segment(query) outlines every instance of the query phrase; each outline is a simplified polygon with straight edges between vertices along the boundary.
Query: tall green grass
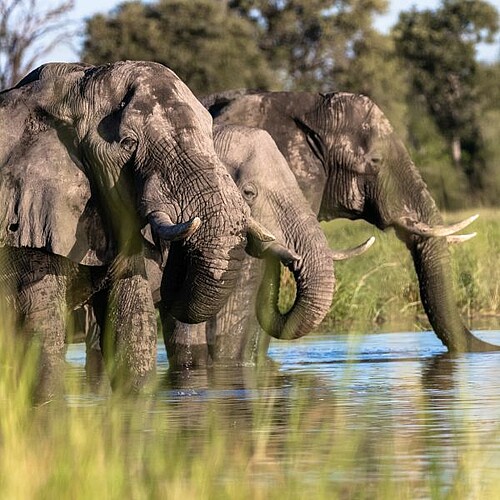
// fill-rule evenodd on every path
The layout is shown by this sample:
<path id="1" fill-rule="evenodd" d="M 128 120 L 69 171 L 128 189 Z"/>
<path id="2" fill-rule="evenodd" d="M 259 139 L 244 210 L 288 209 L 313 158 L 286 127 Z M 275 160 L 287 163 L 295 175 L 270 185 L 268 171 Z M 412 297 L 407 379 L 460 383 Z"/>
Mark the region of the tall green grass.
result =
<path id="1" fill-rule="evenodd" d="M 11 370 L 17 348 L 2 335 L 0 350 L 0 490 L 2 498 L 11 499 L 157 499 L 331 499 L 498 498 L 500 491 L 494 461 L 499 456 L 484 450 L 476 434 L 464 428 L 456 438 L 471 441 L 458 458 L 458 469 L 450 475 L 443 466 L 449 459 L 450 450 L 445 446 L 441 454 L 428 453 L 425 432 L 406 434 L 405 425 L 413 425 L 414 421 L 379 421 L 376 404 L 368 392 L 358 405 L 338 403 L 333 392 L 318 389 L 312 375 L 298 376 L 292 385 L 284 383 L 279 372 L 272 370 L 249 376 L 257 395 L 247 399 L 229 398 L 209 399 L 185 395 L 169 402 L 151 395 L 125 399 L 119 397 L 90 395 L 81 377 L 67 377 L 66 398 L 39 406 L 31 405 L 28 390 L 32 383 L 29 365 L 20 370 Z M 418 392 L 418 380 L 415 381 L 416 422 L 424 425 L 427 405 L 424 391 Z M 338 382 L 340 392 L 350 390 L 351 372 L 347 364 L 344 374 Z M 418 454 L 432 456 L 430 462 L 412 463 L 411 458 Z M 500 438 L 500 431 L 488 436 L 488 444 Z M 290 393 L 283 397 L 283 387 Z M 440 424 L 431 420 L 426 425 Z"/>
<path id="2" fill-rule="evenodd" d="M 362 221 L 337 220 L 322 224 L 332 248 L 343 248 L 355 245 L 372 235 L 376 237 L 376 243 L 362 256 L 336 264 L 337 289 L 330 312 L 320 328 L 325 331 L 380 330 L 389 331 L 430 329 L 419 298 L 418 284 L 410 255 L 402 242 L 398 240 L 393 231 L 382 232 Z M 500 325 L 500 268 L 498 261 L 500 250 L 500 211 L 481 209 L 479 219 L 467 230 L 478 232 L 476 237 L 460 245 L 452 245 L 450 250 L 457 303 L 465 322 L 471 328 L 486 328 Z M 447 222 L 458 221 L 474 212 L 454 213 L 446 215 Z"/>
<path id="3" fill-rule="evenodd" d="M 495 451 L 485 451 L 479 436 L 464 428 L 459 439 L 472 441 L 458 460 L 458 469 L 450 478 L 441 464 L 449 458 L 446 448 L 428 464 L 405 464 L 416 473 L 401 479 L 401 467 L 416 450 L 428 448 L 423 431 L 418 442 L 406 438 L 404 421 L 382 426 L 369 393 L 355 408 L 338 403 L 335 394 L 310 388 L 316 385 L 305 375 L 291 383 L 283 380 L 279 370 L 248 371 L 242 378 L 256 392 L 250 398 L 224 397 L 217 399 L 191 398 L 188 391 L 181 397 L 167 401 L 153 394 L 126 399 L 104 392 L 98 396 L 90 392 L 84 376 L 73 367 L 65 379 L 65 398 L 35 407 L 31 400 L 37 352 L 23 352 L 6 309 L 2 307 L 0 330 L 0 498 L 10 499 L 180 499 L 327 499 L 495 498 L 500 498 Z M 378 234 L 377 246 L 358 259 L 338 265 L 339 292 L 330 322 L 342 321 L 343 329 L 356 324 L 366 313 L 370 324 L 382 325 L 398 314 L 417 322 L 419 312 L 413 274 L 406 252 L 391 234 Z M 459 286 L 458 299 L 465 314 L 498 313 L 497 269 L 490 251 L 496 244 L 500 231 L 494 213 L 483 213 L 482 222 L 477 222 L 478 238 L 453 251 L 454 269 Z M 369 235 L 369 230 L 349 223 L 326 227 L 333 247 L 347 247 Z M 415 381 L 421 423 L 427 418 L 426 394 Z M 337 389 L 350 391 L 351 367 L 348 363 Z M 500 431 L 486 435 L 489 443 L 500 441 Z"/>

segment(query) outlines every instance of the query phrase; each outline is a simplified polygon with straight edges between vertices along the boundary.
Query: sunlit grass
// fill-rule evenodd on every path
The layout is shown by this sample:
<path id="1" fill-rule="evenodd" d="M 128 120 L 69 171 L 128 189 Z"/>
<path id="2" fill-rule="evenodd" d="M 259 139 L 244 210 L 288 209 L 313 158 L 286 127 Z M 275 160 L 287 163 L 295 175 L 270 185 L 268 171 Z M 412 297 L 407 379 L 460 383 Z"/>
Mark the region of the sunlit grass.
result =
<path id="1" fill-rule="evenodd" d="M 4 334 L 0 346 L 0 489 L 3 498 L 16 499 L 46 498 L 103 499 L 126 498 L 212 499 L 387 498 L 498 498 L 500 487 L 497 480 L 498 450 L 486 445 L 500 441 L 500 431 L 479 434 L 464 427 L 457 435 L 461 442 L 456 471 L 451 473 L 443 464 L 449 461 L 449 448 L 427 449 L 425 431 L 407 434 L 405 425 L 413 426 L 415 421 L 379 419 L 379 402 L 370 391 L 356 404 L 337 401 L 334 393 L 318 389 L 312 375 L 297 377 L 285 398 L 279 371 L 264 371 L 255 380 L 255 397 L 210 399 L 185 396 L 169 402 L 152 395 L 127 398 L 91 395 L 82 377 L 67 377 L 66 398 L 39 406 L 31 405 L 29 392 L 32 382 L 29 368 L 12 377 L 13 346 Z M 415 416 L 430 426 L 438 424 L 426 413 L 429 407 L 425 392 L 415 379 Z M 347 363 L 339 384 L 339 392 L 351 390 L 351 367 Z M 413 460 L 417 451 L 434 458 L 429 462 Z M 458 416 L 464 408 L 457 408 Z"/>
<path id="2" fill-rule="evenodd" d="M 462 445 L 454 472 L 447 468 L 450 450 L 429 444 L 424 429 L 409 440 L 405 425 L 414 425 L 415 421 L 381 420 L 377 405 L 370 392 L 351 405 L 343 403 L 326 389 L 319 392 L 307 374 L 289 384 L 280 380 L 280 371 L 274 369 L 253 375 L 254 396 L 250 398 L 222 398 L 215 400 L 189 396 L 189 391 L 177 399 L 166 401 L 157 396 L 164 389 L 160 383 L 157 393 L 125 399 L 105 393 L 97 395 L 91 393 L 82 374 L 66 377 L 65 398 L 35 407 L 31 401 L 36 353 L 22 354 L 4 308 L 0 328 L 0 498 L 13 499 L 119 499 L 300 499 L 304 498 L 329 499 L 500 498 L 500 486 L 498 482 L 499 452 L 500 427 L 480 433 L 469 429 L 459 418 L 463 408 L 458 408 L 456 425 Z M 410 258 L 392 234 L 376 233 L 378 245 L 363 257 L 337 265 L 339 281 L 338 303 L 331 312 L 341 315 L 344 328 L 354 325 L 366 313 L 373 324 L 405 315 L 410 323 L 419 321 Z M 500 230 L 495 213 L 485 213 L 477 224 L 478 238 L 453 251 L 455 277 L 473 297 L 460 290 L 461 310 L 471 309 L 473 315 L 485 312 L 498 313 L 498 271 L 493 264 L 498 253 L 490 253 L 499 240 Z M 327 229 L 333 247 L 343 248 L 369 236 L 370 230 L 346 223 L 345 230 Z M 414 408 L 421 424 L 439 425 L 429 413 L 428 395 L 416 379 Z M 337 390 L 353 392 L 351 366 L 347 362 Z M 417 451 L 428 459 L 414 462 Z"/>
<path id="3" fill-rule="evenodd" d="M 402 242 L 398 240 L 393 231 L 382 232 L 361 221 L 337 220 L 322 224 L 332 248 L 345 248 L 357 244 L 372 235 L 376 237 L 375 245 L 362 256 L 336 264 L 337 289 L 330 312 L 320 328 L 325 331 L 378 330 L 390 331 L 430 329 L 419 298 L 418 285 L 410 254 Z M 481 209 L 479 218 L 469 229 L 478 235 L 468 242 L 451 247 L 452 264 L 457 302 L 464 319 L 470 328 L 481 328 L 500 318 L 500 268 L 497 264 L 500 247 L 500 211 Z M 470 215 L 477 210 L 448 214 L 445 219 L 452 223 Z"/>

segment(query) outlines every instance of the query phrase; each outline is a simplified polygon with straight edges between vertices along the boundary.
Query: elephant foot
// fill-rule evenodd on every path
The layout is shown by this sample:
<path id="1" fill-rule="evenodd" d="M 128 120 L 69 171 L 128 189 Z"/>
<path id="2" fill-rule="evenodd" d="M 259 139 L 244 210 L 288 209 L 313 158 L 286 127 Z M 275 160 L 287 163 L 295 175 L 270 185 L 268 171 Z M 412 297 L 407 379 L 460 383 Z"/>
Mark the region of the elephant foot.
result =
<path id="1" fill-rule="evenodd" d="M 32 394 L 32 401 L 35 406 L 39 406 L 61 398 L 64 392 L 64 375 L 65 365 L 64 355 L 49 355 L 41 354 L 38 366 L 38 372 L 35 378 Z"/>
<path id="2" fill-rule="evenodd" d="M 175 345 L 175 347 L 170 346 L 168 349 L 168 356 L 169 368 L 176 370 L 180 370 L 206 368 L 209 364 L 209 359 L 207 347 L 206 345 Z"/>

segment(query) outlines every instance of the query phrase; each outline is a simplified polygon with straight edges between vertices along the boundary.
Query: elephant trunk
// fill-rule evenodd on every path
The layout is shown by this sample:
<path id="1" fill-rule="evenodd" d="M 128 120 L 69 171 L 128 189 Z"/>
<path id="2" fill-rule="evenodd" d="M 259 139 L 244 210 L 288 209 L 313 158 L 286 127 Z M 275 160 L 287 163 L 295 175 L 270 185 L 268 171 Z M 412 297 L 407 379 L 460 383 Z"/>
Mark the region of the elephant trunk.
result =
<path id="1" fill-rule="evenodd" d="M 154 187 L 157 192 L 175 192 L 178 206 L 172 219 L 178 224 L 199 218 L 201 222 L 196 230 L 183 239 L 171 242 L 167 261 L 161 284 L 162 314 L 168 313 L 184 323 L 198 323 L 206 321 L 217 313 L 222 307 L 236 284 L 245 254 L 246 237 L 249 215 L 249 210 L 225 168 L 215 155 L 197 155 L 192 153 L 188 156 L 182 155 L 183 166 L 182 172 L 192 172 L 182 179 L 177 178 L 177 185 Z M 194 162 L 187 169 L 186 162 Z M 149 187 L 146 192 L 152 192 Z"/>
<path id="2" fill-rule="evenodd" d="M 199 251 L 188 242 L 174 242 L 171 246 L 161 285 L 161 306 L 163 310 L 183 323 L 193 324 L 207 321 L 217 313 L 223 306 L 236 285 L 244 255 L 244 247 L 231 242 L 232 250 L 225 255 L 221 255 L 223 251 L 212 243 L 205 241 L 203 250 Z"/>
<path id="3" fill-rule="evenodd" d="M 474 336 L 464 325 L 459 313 L 453 288 L 451 268 L 447 237 L 464 241 L 473 235 L 449 236 L 459 231 L 475 220 L 474 216 L 461 223 L 444 227 L 442 217 L 426 185 L 401 141 L 391 134 L 388 138 L 380 141 L 373 147 L 387 159 L 385 165 L 380 165 L 379 182 L 375 190 L 377 203 L 371 204 L 378 208 L 378 217 L 373 221 L 381 230 L 393 225 L 398 237 L 404 242 L 411 253 L 419 283 L 420 297 L 429 321 L 437 336 L 450 352 L 483 351 L 499 350 L 500 348 L 482 341 Z"/>
<path id="4" fill-rule="evenodd" d="M 454 296 L 450 261 L 446 238 L 433 238 L 411 237 L 407 244 L 411 252 L 418 278 L 422 303 L 429 320 L 437 336 L 448 349 L 452 353 L 476 351 L 487 351 L 500 350 L 500 346 L 496 346 L 483 341 L 474 336 L 465 326 L 461 320 Z"/>
<path id="5" fill-rule="evenodd" d="M 270 335 L 279 339 L 294 339 L 302 337 L 319 325 L 330 308 L 335 286 L 333 259 L 326 239 L 312 212 L 300 218 L 300 213 L 295 214 L 295 221 L 288 220 L 289 224 L 284 230 L 285 244 L 301 256 L 300 260 L 291 262 L 287 266 L 293 274 L 296 285 L 296 294 L 294 303 L 287 313 L 282 314 L 278 307 L 280 284 L 280 263 L 278 259 L 271 257 L 266 257 L 264 275 L 258 292 L 257 305 L 257 317 L 262 328 Z"/>

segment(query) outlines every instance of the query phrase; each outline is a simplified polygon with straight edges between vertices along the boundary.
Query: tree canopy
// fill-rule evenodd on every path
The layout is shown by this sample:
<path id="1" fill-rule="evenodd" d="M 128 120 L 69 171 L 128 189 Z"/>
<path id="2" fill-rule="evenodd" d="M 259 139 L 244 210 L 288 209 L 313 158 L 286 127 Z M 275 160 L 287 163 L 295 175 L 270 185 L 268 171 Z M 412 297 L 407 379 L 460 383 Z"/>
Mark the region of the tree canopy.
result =
<path id="1" fill-rule="evenodd" d="M 407 144 L 442 207 L 457 208 L 468 202 L 462 191 L 473 190 L 475 201 L 497 203 L 500 192 L 499 154 L 500 114 L 499 87 L 500 65 L 479 63 L 475 53 L 478 42 L 490 41 L 497 31 L 498 13 L 486 0 L 443 0 L 437 10 L 410 8 L 403 12 L 391 33 L 383 34 L 374 29 L 374 17 L 387 9 L 388 0 L 154 0 L 146 2 L 126 1 L 108 15 L 97 15 L 87 20 L 82 58 L 89 63 L 101 63 L 121 59 L 145 59 L 158 61 L 170 67 L 200 96 L 216 91 L 244 87 L 251 88 L 325 91 L 340 90 L 367 94 L 382 108 Z"/>
<path id="2" fill-rule="evenodd" d="M 82 58 L 89 63 L 100 63 L 123 59 L 152 60 L 165 64 L 177 73 L 196 94 L 204 94 L 228 88 L 250 87 L 261 88 L 272 88 L 275 78 L 264 56 L 256 45 L 255 26 L 238 16 L 223 3 L 210 0 L 161 0 L 156 3 L 124 2 L 110 16 L 96 15 L 88 21 Z"/>
<path id="3" fill-rule="evenodd" d="M 282 83 L 285 88 L 300 90 L 329 90 L 336 87 L 341 75 L 346 73 L 355 54 L 356 44 L 361 43 L 373 35 L 373 15 L 386 12 L 388 1 L 382 0 L 229 0 L 229 7 L 235 10 L 243 17 L 253 22 L 260 29 L 259 46 L 271 64 L 282 75 Z"/>
<path id="4" fill-rule="evenodd" d="M 478 42 L 491 40 L 498 29 L 498 13 L 492 5 L 480 0 L 444 0 L 439 9 L 418 11 L 414 9 L 402 13 L 393 31 L 398 53 L 408 65 L 413 91 L 416 96 L 422 97 L 441 134 L 449 141 L 452 157 L 457 167 L 461 167 L 467 176 L 471 187 L 475 192 L 484 189 L 485 176 L 484 149 L 480 128 L 480 100 L 478 96 L 479 81 L 478 76 L 478 65 L 475 55 L 476 46 Z"/>

